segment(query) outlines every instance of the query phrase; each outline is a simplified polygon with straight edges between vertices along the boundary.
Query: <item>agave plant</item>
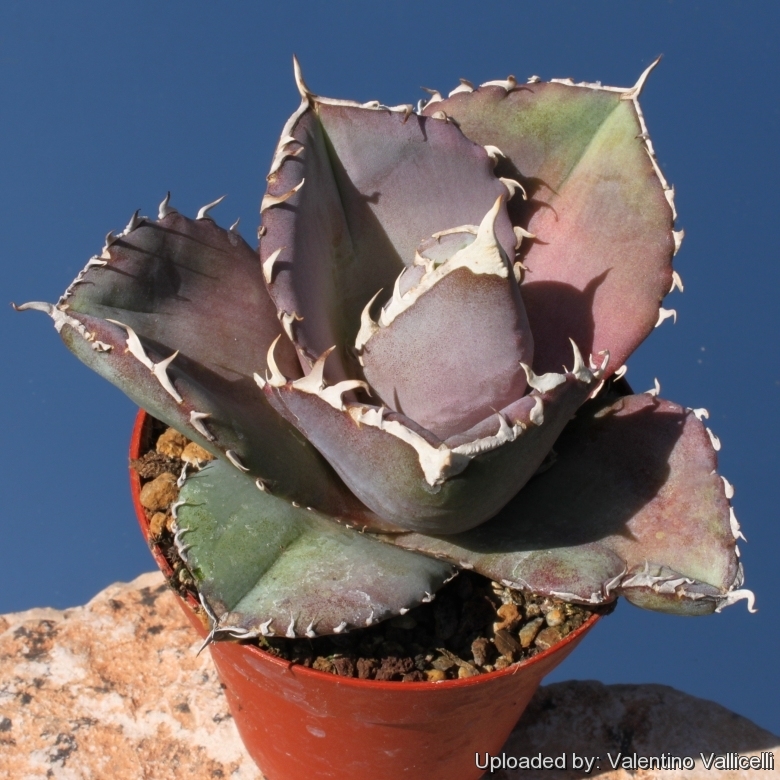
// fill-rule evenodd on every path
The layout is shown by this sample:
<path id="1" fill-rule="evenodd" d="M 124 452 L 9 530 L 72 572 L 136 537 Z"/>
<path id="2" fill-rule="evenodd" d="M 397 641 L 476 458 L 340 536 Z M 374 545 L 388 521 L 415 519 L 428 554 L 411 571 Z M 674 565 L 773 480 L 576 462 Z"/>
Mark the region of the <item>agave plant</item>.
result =
<path id="1" fill-rule="evenodd" d="M 671 263 L 680 245 L 672 190 L 659 169 L 637 99 L 650 69 L 629 89 L 561 80 L 491 81 L 476 88 L 465 80 L 445 98 L 436 90 L 415 108 L 323 98 L 310 92 L 294 63 L 301 104 L 281 131 L 262 200 L 259 257 L 233 226 L 224 230 L 210 217 L 221 198 L 187 219 L 164 198 L 156 220 L 135 214 L 121 234 L 111 234 L 56 304 L 28 303 L 17 308 L 45 310 L 74 354 L 147 410 L 211 452 L 218 460 L 187 475 L 174 509 L 177 547 L 213 620 L 211 639 L 257 635 L 314 636 L 370 625 L 428 600 L 460 569 L 472 569 L 505 585 L 595 606 L 622 597 L 641 607 L 687 615 L 709 613 L 746 597 L 736 541 L 742 535 L 729 501 L 734 490 L 716 471 L 717 437 L 701 422 L 707 411 L 685 409 L 651 392 L 633 395 L 623 377 L 627 358 L 652 329 L 677 313 L 660 305 L 667 294 L 683 286 Z"/>

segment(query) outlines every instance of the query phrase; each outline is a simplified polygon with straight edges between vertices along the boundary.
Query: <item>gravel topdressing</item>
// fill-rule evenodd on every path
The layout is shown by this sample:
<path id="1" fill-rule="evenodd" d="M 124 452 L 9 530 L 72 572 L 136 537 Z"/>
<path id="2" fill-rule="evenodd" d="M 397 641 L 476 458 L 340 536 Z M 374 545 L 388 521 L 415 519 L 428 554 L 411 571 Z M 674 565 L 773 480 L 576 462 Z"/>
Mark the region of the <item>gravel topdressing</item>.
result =
<path id="1" fill-rule="evenodd" d="M 346 677 L 390 681 L 438 681 L 468 677 L 508 667 L 544 651 L 584 623 L 592 615 L 611 612 L 615 603 L 600 607 L 583 606 L 507 588 L 471 571 L 463 571 L 437 592 L 435 599 L 379 624 L 342 634 L 305 639 L 259 637 L 248 642 L 285 660 L 317 670 Z M 150 544 L 160 549 L 175 573 L 169 583 L 180 595 L 193 594 L 197 602 L 195 581 L 174 547 L 169 506 L 179 494 L 175 483 L 186 461 L 211 458 L 208 454 L 176 432 L 154 420 L 150 449 L 131 464 L 142 479 L 141 501 L 150 524 Z"/>

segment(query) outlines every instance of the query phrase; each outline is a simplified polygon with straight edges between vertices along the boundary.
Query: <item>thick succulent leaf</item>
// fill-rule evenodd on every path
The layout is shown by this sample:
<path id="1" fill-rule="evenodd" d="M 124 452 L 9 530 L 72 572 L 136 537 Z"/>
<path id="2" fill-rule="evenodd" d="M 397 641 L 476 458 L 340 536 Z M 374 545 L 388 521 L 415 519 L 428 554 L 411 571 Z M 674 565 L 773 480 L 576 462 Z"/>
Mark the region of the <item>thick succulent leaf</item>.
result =
<path id="1" fill-rule="evenodd" d="M 66 344 L 82 361 L 123 390 L 134 401 L 216 455 L 227 457 L 238 467 L 247 468 L 252 476 L 263 479 L 275 493 L 334 515 L 372 525 L 372 514 L 356 500 L 313 447 L 271 408 L 253 380 L 253 372 L 264 368 L 269 344 L 281 334 L 276 353 L 278 364 L 299 377 L 301 370 L 292 346 L 284 337 L 273 305 L 265 289 L 257 256 L 236 233 L 222 229 L 208 219 L 190 220 L 174 212 L 155 223 L 145 219 L 110 244 L 100 258 L 93 258 L 56 306 L 39 305 L 51 315 Z"/>
<path id="2" fill-rule="evenodd" d="M 438 230 L 468 224 L 478 224 L 499 196 L 506 194 L 506 189 L 494 176 L 490 159 L 482 148 L 465 137 L 453 122 L 413 114 L 407 117 L 392 112 L 318 103 L 317 110 L 332 153 L 333 168 L 356 253 L 367 260 L 382 255 L 410 266 L 418 243 Z M 496 220 L 496 235 L 507 253 L 513 251 L 515 240 L 510 223 L 502 211 Z M 383 236 L 378 234 L 375 226 L 380 226 Z"/>
<path id="3" fill-rule="evenodd" d="M 708 432 L 694 414 L 670 402 L 645 394 L 591 403 L 582 408 L 555 445 L 557 458 L 550 468 L 533 479 L 492 521 L 459 536 L 435 539 L 415 534 L 399 536 L 398 545 L 459 562 L 495 579 L 508 581 L 538 593 L 551 593 L 577 601 L 597 603 L 622 595 L 639 606 L 682 614 L 700 614 L 713 611 L 740 598 L 752 598 L 748 591 L 738 591 L 742 578 L 724 483 L 716 473 L 716 457 Z"/>
<path id="4" fill-rule="evenodd" d="M 420 265 L 397 279 L 393 296 L 374 324 L 365 312 L 356 343 L 365 375 L 373 392 L 389 407 L 402 413 L 441 439 L 465 431 L 524 395 L 527 384 L 522 364 L 532 364 L 533 340 L 515 276 L 492 228 L 502 202 L 499 198 L 479 226 L 475 240 L 438 263 L 420 254 L 425 271 L 402 293 L 402 276 L 411 276 Z"/>
<path id="5" fill-rule="evenodd" d="M 132 231 L 109 245 L 105 264 L 92 266 L 64 297 L 71 313 L 82 313 L 105 319 L 116 319 L 133 328 L 139 336 L 165 349 L 174 350 L 229 384 L 237 379 L 251 377 L 253 372 L 264 366 L 267 348 L 282 331 L 275 309 L 265 290 L 257 255 L 237 232 L 225 230 L 209 218 L 193 220 L 173 211 L 159 221 L 144 220 Z M 282 341 L 274 354 L 282 370 L 300 373 L 292 346 Z"/>
<path id="6" fill-rule="evenodd" d="M 516 280 L 475 274 L 463 267 L 451 273 L 402 313 L 388 326 L 377 331 L 365 346 L 362 357 L 365 375 L 371 387 L 388 406 L 404 414 L 442 439 L 466 430 L 523 395 L 527 380 L 519 363 L 531 363 L 532 341 Z"/>
<path id="7" fill-rule="evenodd" d="M 671 259 L 675 250 L 672 193 L 656 164 L 637 100 L 643 78 L 635 89 L 621 90 L 568 83 L 529 83 L 507 91 L 503 86 L 485 86 L 430 105 L 424 113 L 443 111 L 455 118 L 466 135 L 477 143 L 496 146 L 507 158 L 499 162 L 496 173 L 520 179 L 529 193 L 528 203 L 515 198 L 509 206 L 514 224 L 528 229 L 538 238 L 524 241 L 520 253 L 528 269 L 522 289 L 535 342 L 535 371 L 557 370 L 568 353 L 568 339 L 573 337 L 585 352 L 611 351 L 611 371 L 618 368 L 659 321 L 659 304 L 672 285 Z"/>
<path id="8" fill-rule="evenodd" d="M 295 122 L 291 135 L 284 132 L 282 140 L 288 139 L 286 146 L 295 150 L 295 156 L 287 158 L 279 170 L 269 175 L 268 195 L 279 197 L 292 193 L 286 200 L 269 200 L 267 195 L 261 210 L 265 234 L 261 238 L 260 253 L 268 289 L 279 311 L 290 315 L 292 335 L 301 353 L 301 362 L 308 367 L 307 362 L 335 344 L 345 344 L 346 320 L 341 318 L 341 297 L 349 292 L 355 276 L 355 259 L 321 126 L 315 113 L 308 109 Z M 343 378 L 345 373 L 339 361 L 347 356 L 340 349 L 329 366 L 335 378 Z"/>
<path id="9" fill-rule="evenodd" d="M 356 404 L 342 405 L 339 385 L 319 391 L 308 382 L 267 384 L 264 391 L 275 407 L 319 449 L 358 498 L 382 518 L 402 527 L 426 533 L 458 533 L 491 518 L 534 474 L 562 430 L 589 393 L 596 378 L 588 371 L 579 379 L 573 374 L 555 375 L 556 386 L 534 391 L 473 429 L 482 437 L 476 440 L 458 437 L 448 446 L 404 416 L 384 409 Z"/>
<path id="10" fill-rule="evenodd" d="M 435 232 L 465 224 L 477 224 L 505 188 L 493 175 L 489 158 L 482 148 L 466 139 L 453 123 L 390 110 L 332 103 L 310 96 L 287 123 L 278 147 L 262 209 L 264 231 L 260 250 L 269 290 L 280 313 L 286 313 L 305 369 L 325 350 L 336 344 L 338 349 L 328 367 L 328 378 L 334 381 L 356 374 L 349 367 L 347 346 L 354 343 L 364 305 L 382 288 L 387 299 L 400 270 L 412 263 L 418 243 Z M 502 209 L 497 225 L 498 237 L 510 251 L 515 239 L 506 211 Z"/>
<path id="11" fill-rule="evenodd" d="M 332 633 L 377 622 L 428 600 L 455 571 L 449 564 L 383 544 L 355 530 L 337 525 L 328 518 L 259 490 L 249 477 L 216 460 L 187 478 L 180 492 L 176 524 L 176 541 L 183 558 L 195 577 L 200 594 L 217 618 L 215 636 L 245 636 L 249 633 L 285 636 L 309 636 Z"/>

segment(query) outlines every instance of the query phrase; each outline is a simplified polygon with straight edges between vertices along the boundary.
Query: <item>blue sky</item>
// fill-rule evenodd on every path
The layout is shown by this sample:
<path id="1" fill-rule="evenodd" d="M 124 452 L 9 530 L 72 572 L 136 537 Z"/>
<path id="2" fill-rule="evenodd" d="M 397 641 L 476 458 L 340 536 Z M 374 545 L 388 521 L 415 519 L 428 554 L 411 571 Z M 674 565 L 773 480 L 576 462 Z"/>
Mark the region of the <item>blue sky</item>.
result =
<path id="1" fill-rule="evenodd" d="M 780 669 L 775 659 L 780 645 L 778 488 L 780 271 L 777 248 L 780 33 L 780 6 L 771 2 L 427 2 L 165 3 L 129 2 L 7 3 L 0 6 L 0 171 L 0 255 L 4 301 L 55 300 L 111 229 L 121 229 L 136 208 L 152 214 L 167 189 L 185 214 L 227 192 L 217 216 L 226 225 L 238 217 L 251 244 L 266 171 L 281 127 L 298 102 L 290 63 L 296 51 L 312 89 L 327 95 L 394 104 L 417 101 L 421 85 L 450 90 L 461 76 L 479 82 L 513 73 L 629 85 L 659 53 L 665 57 L 645 88 L 642 105 L 662 167 L 677 191 L 678 223 L 687 233 L 676 263 L 686 287 L 674 303 L 680 318 L 657 329 L 630 360 L 629 380 L 638 392 L 660 379 L 664 396 L 685 405 L 710 409 L 710 424 L 723 443 L 719 468 L 736 486 L 735 508 L 750 544 L 742 546 L 748 586 L 757 593 L 759 612 L 750 616 L 742 603 L 717 616 L 685 619 L 647 613 L 623 603 L 551 678 L 666 684 L 729 707 L 780 734 Z M 151 569 L 152 562 L 136 528 L 127 486 L 127 444 L 135 410 L 130 401 L 70 356 L 44 316 L 16 315 L 7 304 L 0 317 L 5 356 L 2 378 L 2 489 L 5 500 L 0 551 L 0 612 L 83 603 L 105 586 Z"/>

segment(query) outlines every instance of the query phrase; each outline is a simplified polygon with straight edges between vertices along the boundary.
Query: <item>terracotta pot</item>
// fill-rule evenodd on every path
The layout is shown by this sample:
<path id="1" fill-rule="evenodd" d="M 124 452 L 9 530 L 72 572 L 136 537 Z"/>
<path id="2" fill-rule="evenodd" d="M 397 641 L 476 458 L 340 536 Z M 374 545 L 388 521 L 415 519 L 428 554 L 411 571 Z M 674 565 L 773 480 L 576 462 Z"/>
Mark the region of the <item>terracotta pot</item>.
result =
<path id="1" fill-rule="evenodd" d="M 545 675 L 566 658 L 600 617 L 594 616 L 552 648 L 507 669 L 465 679 L 430 683 L 401 683 L 344 678 L 292 664 L 250 646 L 227 642 L 212 644 L 209 649 L 225 689 L 230 709 L 246 748 L 269 780 L 474 780 L 484 773 L 476 766 L 475 755 L 497 754 Z M 140 456 L 148 416 L 142 410 L 135 421 L 130 453 L 132 459 Z M 149 525 L 139 500 L 140 478 L 131 468 L 132 496 L 142 531 L 148 542 Z M 196 603 L 179 600 L 194 629 L 204 638 L 207 631 L 195 613 Z M 173 573 L 160 551 L 152 546 L 153 556 L 166 577 Z"/>

